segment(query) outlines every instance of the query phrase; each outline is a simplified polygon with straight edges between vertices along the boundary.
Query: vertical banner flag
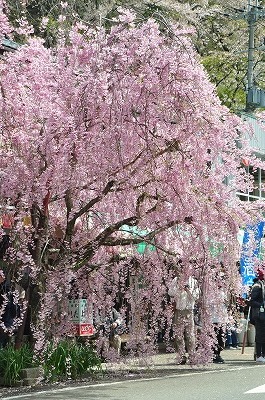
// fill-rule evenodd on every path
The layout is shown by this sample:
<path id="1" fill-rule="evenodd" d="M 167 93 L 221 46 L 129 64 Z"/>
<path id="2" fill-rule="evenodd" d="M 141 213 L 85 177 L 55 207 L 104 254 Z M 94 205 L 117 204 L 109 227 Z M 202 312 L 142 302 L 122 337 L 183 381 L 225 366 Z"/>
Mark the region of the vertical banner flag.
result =
<path id="1" fill-rule="evenodd" d="M 242 281 L 243 285 L 251 286 L 253 283 L 253 279 L 257 276 L 254 269 L 255 259 L 259 258 L 261 240 L 263 236 L 264 225 L 265 223 L 263 220 L 256 225 L 250 226 L 250 225 L 245 228 L 243 239 L 241 255 L 240 262 L 240 272 L 242 277 Z"/>

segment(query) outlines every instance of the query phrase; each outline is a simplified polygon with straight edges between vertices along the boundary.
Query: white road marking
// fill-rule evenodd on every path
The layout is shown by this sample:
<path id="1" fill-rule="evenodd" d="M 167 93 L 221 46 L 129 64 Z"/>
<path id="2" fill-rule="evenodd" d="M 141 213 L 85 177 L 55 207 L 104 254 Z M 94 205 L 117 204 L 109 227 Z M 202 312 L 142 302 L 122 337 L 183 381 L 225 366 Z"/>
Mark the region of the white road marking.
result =
<path id="1" fill-rule="evenodd" d="M 244 393 L 244 394 L 259 393 L 265 393 L 265 385 L 260 385 L 262 386 L 259 386 Z"/>

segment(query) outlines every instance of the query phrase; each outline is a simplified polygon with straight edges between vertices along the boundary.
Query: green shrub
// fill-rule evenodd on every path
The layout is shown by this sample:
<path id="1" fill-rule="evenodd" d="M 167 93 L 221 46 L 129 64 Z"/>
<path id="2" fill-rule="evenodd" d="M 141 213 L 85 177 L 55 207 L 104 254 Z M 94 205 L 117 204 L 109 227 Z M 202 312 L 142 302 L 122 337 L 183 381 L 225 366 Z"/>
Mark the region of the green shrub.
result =
<path id="1" fill-rule="evenodd" d="M 51 381 L 71 379 L 75 379 L 83 375 L 88 372 L 92 374 L 101 371 L 101 361 L 91 345 L 87 345 L 68 340 L 63 340 L 56 344 L 52 343 L 48 346 L 44 359 L 44 375 L 47 380 Z"/>
<path id="2" fill-rule="evenodd" d="M 23 344 L 20 349 L 15 349 L 13 345 L 10 344 L 5 347 L 0 349 L 0 376 L 3 377 L 3 385 L 8 386 L 13 385 L 21 379 L 20 375 L 22 369 L 31 367 L 36 366 L 36 362 L 33 362 L 33 351 L 28 344 Z"/>

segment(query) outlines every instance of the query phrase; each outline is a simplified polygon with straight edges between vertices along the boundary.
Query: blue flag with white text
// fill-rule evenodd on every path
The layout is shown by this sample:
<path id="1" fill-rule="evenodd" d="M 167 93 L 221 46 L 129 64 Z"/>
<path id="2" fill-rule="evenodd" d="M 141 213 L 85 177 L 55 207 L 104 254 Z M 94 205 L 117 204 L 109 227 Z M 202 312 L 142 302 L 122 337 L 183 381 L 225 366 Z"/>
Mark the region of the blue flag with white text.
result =
<path id="1" fill-rule="evenodd" d="M 251 286 L 253 284 L 253 280 L 256 276 L 255 269 L 255 261 L 259 257 L 261 240 L 263 236 L 264 225 L 265 223 L 264 221 L 260 221 L 257 225 L 247 226 L 244 232 L 242 247 L 240 263 L 240 272 L 242 277 L 242 281 L 243 285 Z"/>

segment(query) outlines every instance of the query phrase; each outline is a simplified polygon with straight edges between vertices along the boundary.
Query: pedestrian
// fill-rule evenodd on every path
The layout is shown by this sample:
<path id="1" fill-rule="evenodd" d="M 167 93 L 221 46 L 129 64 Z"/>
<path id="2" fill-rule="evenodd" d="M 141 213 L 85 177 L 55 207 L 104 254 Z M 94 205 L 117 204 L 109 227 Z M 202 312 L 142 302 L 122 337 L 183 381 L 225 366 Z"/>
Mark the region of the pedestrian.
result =
<path id="1" fill-rule="evenodd" d="M 180 276 L 176 276 L 169 285 L 168 292 L 169 295 L 173 304 L 174 313 L 173 320 L 173 324 L 175 331 L 175 347 L 180 363 L 182 364 L 187 363 L 186 350 L 188 354 L 189 362 L 192 363 L 194 358 L 196 342 L 196 332 L 194 318 L 194 313 L 195 303 L 199 296 L 199 290 L 197 284 L 197 282 L 194 277 L 190 275 L 183 282 Z"/>
<path id="2" fill-rule="evenodd" d="M 249 303 L 251 307 L 251 319 L 255 326 L 255 334 L 256 356 L 256 362 L 265 362 L 265 322 L 264 301 L 265 291 L 264 287 L 265 283 L 265 270 L 259 269 L 257 273 L 257 277 L 258 279 L 251 288 L 250 299 Z"/>
<path id="3" fill-rule="evenodd" d="M 101 340 L 101 347 L 100 352 L 103 356 L 109 349 L 109 347 L 113 347 L 117 352 L 118 356 L 120 354 L 121 346 L 121 335 L 124 331 L 124 327 L 123 320 L 120 313 L 113 307 L 109 310 L 103 309 L 99 310 L 96 316 L 94 322 L 96 329 L 98 338 Z"/>
<path id="4" fill-rule="evenodd" d="M 232 308 L 229 308 L 228 311 L 228 319 L 226 329 L 226 348 L 232 350 L 237 349 L 239 348 L 238 343 L 237 331 L 239 330 L 238 328 L 238 324 L 233 311 Z"/>
<path id="5" fill-rule="evenodd" d="M 15 318 L 19 315 L 19 305 L 14 303 L 14 300 L 10 282 L 9 281 L 2 270 L 0 270 L 0 347 L 5 347 L 9 342 L 10 334 L 14 333 L 13 327 Z"/>
<path id="6" fill-rule="evenodd" d="M 225 270 L 223 264 L 221 264 L 221 271 L 218 269 L 217 271 L 215 265 L 211 266 L 210 273 L 206 275 L 206 290 L 208 291 L 208 295 L 206 297 L 206 307 L 208 312 L 209 317 L 209 321 L 212 325 L 212 331 L 210 335 L 212 342 L 213 363 L 224 363 L 221 353 L 225 346 L 225 340 L 226 328 L 228 321 L 228 313 L 227 308 L 228 304 L 227 297 L 227 287 L 225 277 Z"/>
<path id="7" fill-rule="evenodd" d="M 210 309 L 211 319 L 213 326 L 215 337 L 214 336 L 213 353 L 213 363 L 224 363 L 222 356 L 221 358 L 221 353 L 225 346 L 225 336 L 226 326 L 228 321 L 228 317 L 227 306 L 226 304 L 227 300 L 225 292 L 222 286 L 222 281 L 218 282 L 218 279 L 215 279 L 215 285 L 216 289 L 214 298 Z"/>

